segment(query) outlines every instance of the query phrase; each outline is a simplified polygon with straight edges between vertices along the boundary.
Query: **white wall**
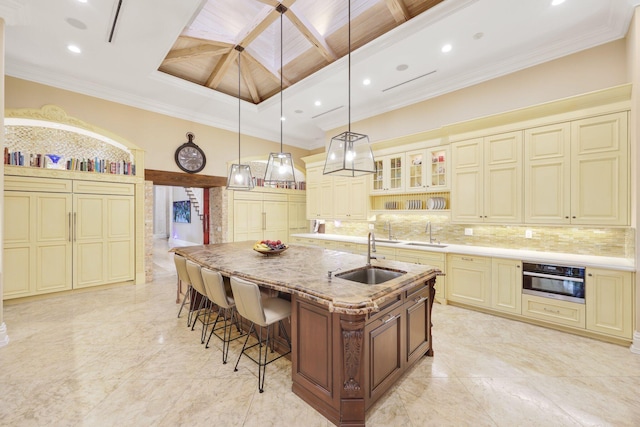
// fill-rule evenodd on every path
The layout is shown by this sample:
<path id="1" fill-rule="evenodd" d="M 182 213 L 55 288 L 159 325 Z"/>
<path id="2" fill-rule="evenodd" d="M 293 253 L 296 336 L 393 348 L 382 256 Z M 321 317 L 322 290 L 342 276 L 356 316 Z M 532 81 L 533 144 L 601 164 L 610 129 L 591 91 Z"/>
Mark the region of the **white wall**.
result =
<path id="1" fill-rule="evenodd" d="M 168 238 L 170 234 L 171 210 L 172 187 L 164 186 L 155 186 L 154 187 L 153 229 L 153 238 Z"/>
<path id="2" fill-rule="evenodd" d="M 170 224 L 170 236 L 169 243 L 176 246 L 183 245 L 196 245 L 203 244 L 203 238 L 202 221 L 192 205 L 191 208 L 191 223 L 179 223 L 173 222 L 173 218 L 171 215 Z M 190 200 L 184 188 L 180 187 L 172 187 L 170 207 L 173 201 L 179 201 Z M 202 188 L 193 188 L 198 200 L 203 200 Z"/>

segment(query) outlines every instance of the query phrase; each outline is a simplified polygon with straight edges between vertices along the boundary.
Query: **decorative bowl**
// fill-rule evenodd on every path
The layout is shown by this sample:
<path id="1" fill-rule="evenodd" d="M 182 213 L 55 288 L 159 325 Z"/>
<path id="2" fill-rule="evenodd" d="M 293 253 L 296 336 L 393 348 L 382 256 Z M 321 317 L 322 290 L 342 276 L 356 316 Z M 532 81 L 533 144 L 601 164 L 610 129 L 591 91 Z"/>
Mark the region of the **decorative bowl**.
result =
<path id="1" fill-rule="evenodd" d="M 286 247 L 282 249 L 262 249 L 254 248 L 252 249 L 261 254 L 269 256 L 270 255 L 277 255 L 283 252 L 289 248 L 288 246 L 284 246 Z"/>

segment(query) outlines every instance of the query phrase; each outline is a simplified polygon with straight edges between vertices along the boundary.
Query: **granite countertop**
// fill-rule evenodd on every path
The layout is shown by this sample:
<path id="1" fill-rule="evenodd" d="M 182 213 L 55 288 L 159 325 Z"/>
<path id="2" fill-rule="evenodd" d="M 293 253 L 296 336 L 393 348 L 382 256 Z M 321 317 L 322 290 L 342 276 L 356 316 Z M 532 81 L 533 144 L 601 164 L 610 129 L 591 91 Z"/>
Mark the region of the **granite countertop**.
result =
<path id="1" fill-rule="evenodd" d="M 636 271 L 635 263 L 633 259 L 564 253 L 559 253 L 527 250 L 448 244 L 443 243 L 443 248 L 409 245 L 410 241 L 400 241 L 396 243 L 388 243 L 376 241 L 376 245 L 401 249 L 419 250 L 424 251 L 468 255 L 486 256 L 563 265 L 605 268 L 626 271 Z M 312 233 L 294 234 L 293 236 L 297 237 L 366 244 L 366 237 Z"/>
<path id="2" fill-rule="evenodd" d="M 259 283 L 261 286 L 282 292 L 296 295 L 319 303 L 328 307 L 329 311 L 350 314 L 365 314 L 377 311 L 380 304 L 402 292 L 441 273 L 438 269 L 428 266 L 389 260 L 372 260 L 372 265 L 406 272 L 406 274 L 378 285 L 366 285 L 336 277 L 328 278 L 328 270 L 338 274 L 365 266 L 366 256 L 301 245 L 291 244 L 289 249 L 278 255 L 267 256 L 252 250 L 253 241 L 195 246 L 177 247 L 170 250 L 206 267 L 219 271 L 226 276 L 235 276 Z"/>

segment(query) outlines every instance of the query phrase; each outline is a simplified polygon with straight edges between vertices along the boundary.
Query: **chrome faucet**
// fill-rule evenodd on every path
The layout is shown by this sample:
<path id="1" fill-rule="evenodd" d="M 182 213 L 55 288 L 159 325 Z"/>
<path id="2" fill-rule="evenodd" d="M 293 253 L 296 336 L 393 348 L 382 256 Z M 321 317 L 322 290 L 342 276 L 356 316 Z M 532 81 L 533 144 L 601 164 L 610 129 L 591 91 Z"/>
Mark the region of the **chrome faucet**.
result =
<path id="1" fill-rule="evenodd" d="M 432 236 L 432 226 L 431 221 L 428 221 L 426 225 L 425 232 L 429 234 L 429 243 L 432 244 L 433 244 L 434 240 Z"/>
<path id="2" fill-rule="evenodd" d="M 375 253 L 375 235 L 373 231 L 368 232 L 368 240 L 367 261 L 366 266 L 369 267 L 371 266 L 371 259 L 377 259 L 376 255 L 371 255 L 372 242 L 373 240 L 373 249 Z"/>
<path id="3" fill-rule="evenodd" d="M 389 219 L 386 223 L 385 230 L 388 230 L 388 240 L 394 240 L 395 238 L 393 235 L 391 223 Z"/>

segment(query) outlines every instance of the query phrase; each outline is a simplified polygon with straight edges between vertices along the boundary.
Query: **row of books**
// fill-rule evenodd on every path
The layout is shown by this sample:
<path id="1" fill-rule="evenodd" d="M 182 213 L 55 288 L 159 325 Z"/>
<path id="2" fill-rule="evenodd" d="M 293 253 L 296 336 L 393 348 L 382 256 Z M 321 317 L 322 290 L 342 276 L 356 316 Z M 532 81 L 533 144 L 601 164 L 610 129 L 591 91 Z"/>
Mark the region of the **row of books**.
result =
<path id="1" fill-rule="evenodd" d="M 4 165 L 25 166 L 53 169 L 57 169 L 103 173 L 126 175 L 136 175 L 135 165 L 130 162 L 120 161 L 111 161 L 97 158 L 91 159 L 86 158 L 82 159 L 77 158 L 63 159 L 60 156 L 52 154 L 39 154 L 23 153 L 19 151 L 11 152 L 5 146 L 4 153 Z"/>

